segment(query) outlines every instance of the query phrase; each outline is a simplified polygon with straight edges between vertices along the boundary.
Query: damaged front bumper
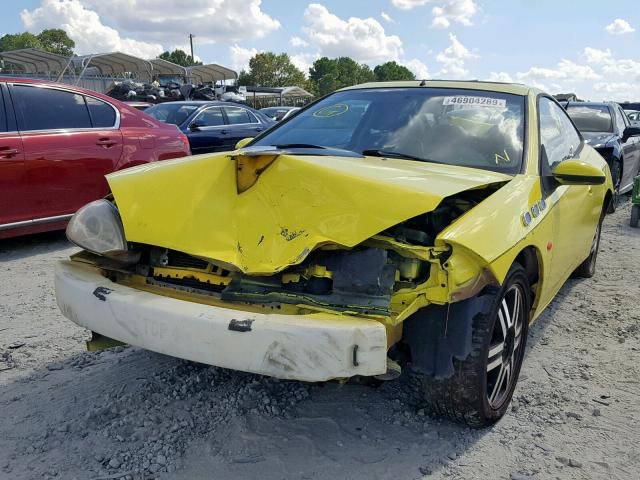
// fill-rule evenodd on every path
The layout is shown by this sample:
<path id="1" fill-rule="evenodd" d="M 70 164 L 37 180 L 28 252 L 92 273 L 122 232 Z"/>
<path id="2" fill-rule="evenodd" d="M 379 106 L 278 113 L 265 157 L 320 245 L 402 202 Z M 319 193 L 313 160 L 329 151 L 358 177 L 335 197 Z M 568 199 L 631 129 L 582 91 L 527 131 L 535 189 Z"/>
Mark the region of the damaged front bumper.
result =
<path id="1" fill-rule="evenodd" d="M 366 376 L 380 375 L 387 371 L 387 334 L 384 325 L 376 320 L 328 313 L 314 313 L 302 315 L 269 314 L 241 311 L 186 301 L 143 291 L 113 282 L 102 275 L 99 268 L 73 261 L 61 261 L 56 265 L 55 284 L 57 302 L 63 314 L 74 323 L 111 338 L 156 352 L 211 365 L 286 379 L 309 381 L 322 381 L 359 375 Z"/>

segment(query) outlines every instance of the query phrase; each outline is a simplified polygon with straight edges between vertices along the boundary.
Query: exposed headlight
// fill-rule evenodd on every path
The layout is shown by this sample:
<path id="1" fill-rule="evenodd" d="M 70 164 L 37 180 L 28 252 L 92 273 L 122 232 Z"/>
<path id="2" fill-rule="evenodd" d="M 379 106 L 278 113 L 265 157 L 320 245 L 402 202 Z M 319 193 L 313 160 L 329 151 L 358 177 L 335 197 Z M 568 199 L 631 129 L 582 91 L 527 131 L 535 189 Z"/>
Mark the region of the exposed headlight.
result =
<path id="1" fill-rule="evenodd" d="M 127 250 L 127 242 L 125 238 L 123 226 L 117 209 L 111 202 L 101 199 L 90 203 L 82 207 L 73 215 L 66 229 L 67 238 L 81 248 L 100 255 L 110 256 Z"/>

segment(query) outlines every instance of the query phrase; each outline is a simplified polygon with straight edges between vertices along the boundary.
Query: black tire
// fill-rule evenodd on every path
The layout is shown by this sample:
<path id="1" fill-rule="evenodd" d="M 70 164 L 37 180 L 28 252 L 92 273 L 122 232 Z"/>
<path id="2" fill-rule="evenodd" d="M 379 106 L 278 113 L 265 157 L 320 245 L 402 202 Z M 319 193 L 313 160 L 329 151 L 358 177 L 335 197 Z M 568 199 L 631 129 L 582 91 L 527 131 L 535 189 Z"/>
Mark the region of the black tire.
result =
<path id="1" fill-rule="evenodd" d="M 603 220 L 603 216 L 601 216 L 597 225 L 589 256 L 577 267 L 572 274 L 573 277 L 580 278 L 591 278 L 595 273 L 597 256 L 599 248 L 602 226 Z"/>
<path id="2" fill-rule="evenodd" d="M 637 228 L 639 224 L 640 220 L 640 205 L 636 204 L 634 204 L 631 211 L 630 226 L 634 228 Z"/>
<path id="3" fill-rule="evenodd" d="M 454 373 L 450 378 L 442 379 L 427 377 L 423 378 L 424 394 L 428 409 L 434 414 L 446 416 L 455 421 L 476 428 L 488 426 L 499 420 L 505 413 L 511 400 L 518 378 L 525 350 L 531 301 L 528 276 L 523 267 L 516 263 L 512 266 L 501 288 L 492 288 L 493 301 L 485 303 L 487 310 L 478 312 L 472 317 L 472 351 L 465 360 L 453 359 Z M 491 364 L 489 355 L 502 342 L 495 337 L 504 331 L 504 308 L 514 289 L 518 290 L 521 301 L 514 325 L 520 325 L 520 329 L 504 335 L 503 350 L 493 354 Z M 499 399 L 492 403 L 489 397 L 494 390 L 504 365 L 511 365 L 507 379 L 509 384 L 504 386 L 504 392 L 498 384 Z M 496 367 L 492 367 L 500 356 L 500 362 L 506 362 Z M 498 377 L 492 383 L 492 377 L 496 373 Z M 508 357 L 506 361 L 501 357 Z M 493 372 L 499 368 L 500 372 Z"/>
<path id="4" fill-rule="evenodd" d="M 619 200 L 619 192 L 621 180 L 621 161 L 613 160 L 610 169 L 614 191 L 608 207 L 607 213 L 614 213 L 617 208 Z"/>

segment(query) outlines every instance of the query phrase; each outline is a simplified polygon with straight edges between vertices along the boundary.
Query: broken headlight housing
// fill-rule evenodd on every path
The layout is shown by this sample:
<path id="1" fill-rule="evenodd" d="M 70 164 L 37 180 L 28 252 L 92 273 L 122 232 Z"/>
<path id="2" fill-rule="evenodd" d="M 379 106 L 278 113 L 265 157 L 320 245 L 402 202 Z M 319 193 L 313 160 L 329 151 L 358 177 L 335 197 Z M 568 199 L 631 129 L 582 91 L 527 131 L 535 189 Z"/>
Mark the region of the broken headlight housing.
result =
<path id="1" fill-rule="evenodd" d="M 73 215 L 66 229 L 67 238 L 76 245 L 95 254 L 107 256 L 116 255 L 127 250 L 127 244 L 121 219 L 115 206 L 107 200 L 101 199 L 90 203 L 82 207 Z"/>

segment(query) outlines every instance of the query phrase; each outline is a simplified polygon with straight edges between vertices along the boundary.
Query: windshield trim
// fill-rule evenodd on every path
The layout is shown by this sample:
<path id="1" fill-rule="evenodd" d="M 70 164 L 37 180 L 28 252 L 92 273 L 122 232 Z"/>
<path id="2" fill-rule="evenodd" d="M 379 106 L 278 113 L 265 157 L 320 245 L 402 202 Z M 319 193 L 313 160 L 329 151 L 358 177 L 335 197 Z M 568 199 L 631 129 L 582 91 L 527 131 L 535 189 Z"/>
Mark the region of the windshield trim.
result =
<path id="1" fill-rule="evenodd" d="M 290 116 L 285 118 L 268 129 L 262 132 L 246 145 L 246 147 L 254 146 L 254 144 L 268 134 L 272 134 L 292 119 L 297 117 L 305 111 L 320 102 L 331 96 L 341 92 L 364 91 L 372 91 L 398 89 L 399 90 L 419 90 L 423 89 L 434 90 L 457 90 L 469 92 L 480 92 L 493 93 L 523 98 L 523 111 L 522 115 L 523 121 L 523 133 L 522 152 L 520 168 L 513 173 L 499 172 L 511 176 L 525 173 L 528 169 L 529 157 L 529 116 L 530 110 L 529 103 L 530 93 L 525 94 L 506 92 L 492 89 L 454 88 L 450 86 L 408 86 L 404 85 L 394 86 L 387 85 L 378 87 L 367 86 L 357 87 L 349 87 L 337 90 L 324 95 L 306 105 L 296 112 L 296 115 Z M 468 168 L 475 168 L 495 172 L 497 171 L 487 167 L 474 166 Z M 449 164 L 454 166 L 465 167 L 461 165 Z"/>

